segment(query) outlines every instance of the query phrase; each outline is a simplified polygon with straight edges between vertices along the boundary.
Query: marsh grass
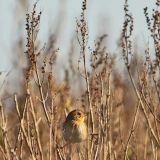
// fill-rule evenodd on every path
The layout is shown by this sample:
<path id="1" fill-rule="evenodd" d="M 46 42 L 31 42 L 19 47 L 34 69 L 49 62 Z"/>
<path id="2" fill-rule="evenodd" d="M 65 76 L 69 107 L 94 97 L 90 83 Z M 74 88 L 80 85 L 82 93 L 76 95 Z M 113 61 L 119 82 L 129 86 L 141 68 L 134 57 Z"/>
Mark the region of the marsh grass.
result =
<path id="1" fill-rule="evenodd" d="M 155 4 L 155 9 L 150 17 L 147 6 L 144 9 L 144 17 L 154 43 L 154 51 L 152 54 L 149 47 L 145 45 L 144 58 L 139 58 L 138 49 L 134 50 L 133 44 L 134 22 L 134 18 L 129 10 L 128 0 L 126 0 L 124 6 L 124 20 L 123 27 L 119 44 L 119 53 L 113 54 L 108 52 L 106 44 L 107 34 L 98 35 L 93 48 L 88 47 L 89 31 L 86 14 L 87 10 L 87 0 L 82 1 L 82 11 L 80 17 L 76 22 L 77 36 L 71 43 L 68 61 L 68 68 L 56 71 L 56 63 L 60 47 L 56 48 L 56 34 L 50 34 L 47 45 L 40 47 L 37 38 L 40 29 L 41 13 L 37 11 L 37 3 L 35 3 L 31 12 L 26 14 L 26 46 L 25 55 L 20 61 L 26 64 L 22 66 L 23 79 L 20 84 L 21 92 L 17 94 L 12 94 L 6 91 L 9 89 L 6 85 L 5 91 L 0 101 L 0 159 L 9 160 L 27 160 L 31 159 L 36 160 L 69 160 L 73 159 L 102 160 L 122 160 L 148 159 L 156 160 L 160 159 L 160 83 L 159 79 L 160 73 L 160 14 L 159 10 L 160 4 L 158 0 Z M 62 126 L 65 118 L 68 112 L 77 108 L 83 110 L 87 115 L 88 137 L 86 141 L 81 143 L 63 147 L 65 144 L 62 134 Z M 61 83 L 55 78 L 57 73 L 61 74 L 63 71 L 64 79 Z M 79 56 L 78 63 L 74 59 L 79 47 Z M 120 63 L 124 65 L 123 71 L 118 70 Z M 117 63 L 117 58 L 121 57 L 124 59 L 119 63 Z M 20 51 L 22 50 L 23 43 L 19 43 Z M 11 106 L 9 110 L 5 109 L 8 104 Z M 75 42 L 79 45 L 76 49 Z"/>

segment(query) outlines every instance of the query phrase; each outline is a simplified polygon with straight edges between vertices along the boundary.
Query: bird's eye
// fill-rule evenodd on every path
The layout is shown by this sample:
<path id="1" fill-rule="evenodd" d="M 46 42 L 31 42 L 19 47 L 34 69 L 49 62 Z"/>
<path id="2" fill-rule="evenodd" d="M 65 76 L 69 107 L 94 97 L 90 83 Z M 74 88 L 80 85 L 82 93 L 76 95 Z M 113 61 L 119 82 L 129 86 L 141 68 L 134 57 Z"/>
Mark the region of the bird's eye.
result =
<path id="1" fill-rule="evenodd" d="M 79 116 L 81 116 L 81 113 L 79 112 L 76 114 Z"/>

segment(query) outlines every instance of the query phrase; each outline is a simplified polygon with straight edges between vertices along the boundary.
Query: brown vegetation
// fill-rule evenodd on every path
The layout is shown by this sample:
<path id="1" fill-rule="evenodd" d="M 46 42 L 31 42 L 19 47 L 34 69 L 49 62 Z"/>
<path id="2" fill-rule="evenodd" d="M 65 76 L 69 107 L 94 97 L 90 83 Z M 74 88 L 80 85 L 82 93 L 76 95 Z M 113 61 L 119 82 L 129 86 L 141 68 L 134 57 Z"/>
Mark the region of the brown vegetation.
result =
<path id="1" fill-rule="evenodd" d="M 144 10 L 144 15 L 154 43 L 154 53 L 151 53 L 148 45 L 145 50 L 143 58 L 140 59 L 138 55 L 138 48 L 135 53 L 133 46 L 134 17 L 130 14 L 127 0 L 124 5 L 124 22 L 121 36 L 119 44 L 120 53 L 114 54 L 108 53 L 105 43 L 107 36 L 106 34 L 101 35 L 97 38 L 94 48 L 89 48 L 88 43 L 89 35 L 86 15 L 87 9 L 87 5 L 86 0 L 83 0 L 81 16 L 76 22 L 77 26 L 77 41 L 80 47 L 75 48 L 75 39 L 71 43 L 71 47 L 69 55 L 69 67 L 64 69 L 64 80 L 58 83 L 55 77 L 55 73 L 61 74 L 62 70 L 56 71 L 55 67 L 59 49 L 55 47 L 56 36 L 51 34 L 47 45 L 41 48 L 38 44 L 37 39 L 42 12 L 37 13 L 37 3 L 34 4 L 32 12 L 26 14 L 26 47 L 25 56 L 20 56 L 16 66 L 21 67 L 20 61 L 23 65 L 22 69 L 23 79 L 19 84 L 21 89 L 21 93 L 12 95 L 6 87 L 0 102 L 0 159 L 9 160 L 27 160 L 31 159 L 36 160 L 61 160 L 76 159 L 95 160 L 99 159 L 116 160 L 143 160 L 160 160 L 160 78 L 160 2 L 157 0 L 155 10 L 150 18 L 146 7 Z M 62 126 L 67 113 L 76 108 L 83 110 L 87 115 L 88 136 L 87 141 L 69 146 L 62 147 L 65 143 L 62 133 Z M 79 56 L 78 64 L 75 63 L 74 56 L 79 51 Z M 120 64 L 124 63 L 124 72 L 117 69 Z M 117 64 L 117 57 L 123 57 L 123 61 Z M 22 52 L 22 48 L 23 43 L 19 43 L 19 51 Z M 12 106 L 9 110 L 5 109 L 8 105 Z"/>

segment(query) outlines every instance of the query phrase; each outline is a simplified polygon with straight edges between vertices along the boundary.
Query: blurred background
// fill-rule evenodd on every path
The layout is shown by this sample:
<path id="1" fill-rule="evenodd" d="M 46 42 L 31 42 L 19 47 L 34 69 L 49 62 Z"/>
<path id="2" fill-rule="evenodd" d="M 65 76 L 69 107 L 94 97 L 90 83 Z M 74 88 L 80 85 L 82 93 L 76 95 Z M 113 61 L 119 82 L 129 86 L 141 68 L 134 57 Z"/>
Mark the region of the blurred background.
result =
<path id="1" fill-rule="evenodd" d="M 0 28 L 1 32 L 0 41 L 0 68 L 1 74 L 0 78 L 3 85 L 5 76 L 12 77 L 12 82 L 19 83 L 20 78 L 19 74 L 19 68 L 14 67 L 19 56 L 23 56 L 25 49 L 25 37 L 26 33 L 25 28 L 25 17 L 26 13 L 30 12 L 33 5 L 36 1 L 28 0 L 0 0 L 1 3 L 0 8 L 0 21 L 1 23 Z M 65 67 L 66 63 L 66 56 L 68 55 L 68 51 L 70 47 L 70 43 L 73 38 L 76 34 L 76 20 L 80 17 L 82 0 L 39 0 L 37 7 L 37 10 L 42 11 L 41 21 L 40 26 L 40 30 L 38 36 L 39 43 L 42 48 L 47 42 L 50 34 L 56 34 L 56 47 L 59 48 L 60 52 L 57 59 L 58 67 Z M 112 53 L 117 52 L 117 44 L 119 39 L 123 24 L 124 16 L 123 10 L 124 0 L 111 0 L 113 1 L 105 0 L 88 0 L 88 8 L 87 13 L 89 33 L 89 41 L 88 45 L 92 47 L 97 36 L 102 33 L 108 35 L 106 43 L 107 43 L 107 50 Z M 145 21 L 145 17 L 143 11 L 144 7 L 148 6 L 149 12 L 153 10 L 154 5 L 154 1 L 150 0 L 131 0 L 128 2 L 130 11 L 132 13 L 134 20 L 134 37 L 136 45 L 139 49 L 143 49 L 143 48 L 148 41 L 149 33 Z M 15 89 L 12 85 L 13 90 L 16 90 L 17 86 L 15 83 Z M 22 60 L 21 65 L 23 66 L 24 64 Z M 61 77 L 59 73 L 59 78 Z M 19 47 L 20 44 L 21 50 Z M 19 55 L 16 53 L 19 52 Z"/>

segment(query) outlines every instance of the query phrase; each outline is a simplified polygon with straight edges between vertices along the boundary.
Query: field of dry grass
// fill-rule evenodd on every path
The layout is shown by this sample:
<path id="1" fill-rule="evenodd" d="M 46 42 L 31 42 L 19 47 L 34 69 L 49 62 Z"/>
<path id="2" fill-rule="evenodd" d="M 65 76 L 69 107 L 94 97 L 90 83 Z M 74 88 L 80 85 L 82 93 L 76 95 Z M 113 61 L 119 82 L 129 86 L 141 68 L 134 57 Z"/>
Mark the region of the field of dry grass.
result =
<path id="1" fill-rule="evenodd" d="M 105 33 L 96 38 L 94 48 L 89 48 L 88 43 L 89 38 L 88 31 L 89 31 L 86 14 L 87 10 L 87 5 L 86 0 L 83 0 L 80 18 L 76 22 L 76 37 L 71 41 L 70 50 L 68 54 L 68 68 L 59 69 L 56 62 L 59 55 L 59 48 L 55 48 L 56 34 L 51 34 L 45 46 L 39 46 L 37 39 L 40 30 L 41 12 L 38 12 L 37 3 L 34 4 L 32 11 L 26 14 L 26 25 L 24 29 L 26 32 L 25 42 L 17 44 L 19 54 L 15 54 L 15 66 L 21 70 L 21 76 L 23 80 L 19 82 L 20 93 L 15 94 L 11 94 L 8 87 L 6 86 L 0 100 L 0 160 L 78 160 L 156 160 L 160 159 L 160 1 L 157 0 L 152 15 L 148 15 L 148 7 L 144 8 L 144 16 L 153 44 L 154 52 L 151 52 L 149 45 L 145 47 L 145 51 L 139 57 L 139 49 L 133 46 L 134 17 L 130 13 L 127 0 L 124 5 L 124 21 L 120 39 L 118 43 L 118 52 L 114 54 L 107 51 L 106 41 L 107 37 Z M 63 123 L 68 112 L 76 108 L 80 109 L 87 114 L 86 123 L 88 127 L 88 136 L 87 140 L 81 143 L 62 147 L 66 143 L 62 135 L 62 129 Z M 56 78 L 56 74 L 63 74 L 64 80 L 59 82 Z M 23 49 L 26 42 L 25 52 Z M 116 61 L 121 58 L 121 62 Z M 6 109 L 8 105 L 11 109 Z"/>

